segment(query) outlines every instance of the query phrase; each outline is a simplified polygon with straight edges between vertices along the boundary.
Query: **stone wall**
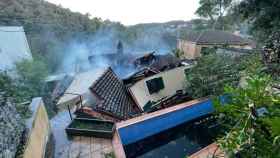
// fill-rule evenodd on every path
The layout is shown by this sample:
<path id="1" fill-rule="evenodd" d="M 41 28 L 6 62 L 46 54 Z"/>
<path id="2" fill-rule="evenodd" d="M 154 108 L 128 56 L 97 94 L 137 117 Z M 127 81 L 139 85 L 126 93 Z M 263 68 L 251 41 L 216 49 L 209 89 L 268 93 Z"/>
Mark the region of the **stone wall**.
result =
<path id="1" fill-rule="evenodd" d="M 14 104 L 10 103 L 10 102 L 3 99 L 0 94 L 0 158 L 12 158 L 16 155 L 17 147 L 19 146 L 22 134 L 24 130 L 24 120 L 22 120 L 20 116 L 17 112 Z"/>

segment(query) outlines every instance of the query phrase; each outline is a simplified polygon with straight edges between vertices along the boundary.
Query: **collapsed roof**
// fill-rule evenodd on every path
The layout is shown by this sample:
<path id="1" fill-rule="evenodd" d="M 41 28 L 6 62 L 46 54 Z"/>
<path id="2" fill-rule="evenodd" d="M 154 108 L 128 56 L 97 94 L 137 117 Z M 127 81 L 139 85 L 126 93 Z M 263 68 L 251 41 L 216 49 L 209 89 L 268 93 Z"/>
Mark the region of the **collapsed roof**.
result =
<path id="1" fill-rule="evenodd" d="M 151 52 L 151 53 L 146 54 L 136 59 L 135 58 L 134 64 L 137 68 L 141 68 L 148 67 L 155 70 L 162 71 L 163 71 L 169 67 L 173 67 L 172 68 L 179 66 L 177 65 L 180 65 L 181 61 L 180 59 L 172 55 L 173 54 L 156 55 L 155 52 Z"/>
<path id="2" fill-rule="evenodd" d="M 97 110 L 118 118 L 122 119 L 126 119 L 130 117 L 130 115 L 137 113 L 137 109 L 135 109 L 136 105 L 130 96 L 125 86 L 122 81 L 118 78 L 111 68 L 109 68 L 103 73 L 104 74 L 100 77 L 91 85 L 90 89 L 92 93 L 98 97 L 101 101 L 100 103 L 93 106 L 93 109 Z"/>

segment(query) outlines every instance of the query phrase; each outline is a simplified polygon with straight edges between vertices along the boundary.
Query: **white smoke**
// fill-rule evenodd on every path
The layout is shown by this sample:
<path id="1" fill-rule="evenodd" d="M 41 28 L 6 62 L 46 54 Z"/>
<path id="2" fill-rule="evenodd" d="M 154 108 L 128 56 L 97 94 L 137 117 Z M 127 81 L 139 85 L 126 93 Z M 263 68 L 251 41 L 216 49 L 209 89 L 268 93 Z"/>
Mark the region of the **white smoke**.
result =
<path id="1" fill-rule="evenodd" d="M 82 41 L 73 40 L 73 41 L 69 43 L 65 50 L 64 56 L 62 60 L 60 69 L 57 71 L 65 73 L 70 73 L 91 70 L 104 67 L 107 67 L 111 65 L 115 62 L 115 60 L 104 57 L 104 54 L 110 54 L 117 53 L 117 42 L 122 41 L 123 46 L 124 50 L 124 54 L 128 54 L 137 55 L 146 53 L 151 51 L 155 51 L 160 54 L 166 53 L 170 52 L 171 49 L 162 36 L 161 32 L 158 30 L 152 30 L 140 31 L 132 41 L 122 40 L 122 35 L 120 31 L 115 29 L 109 28 L 105 29 L 101 29 L 91 37 L 86 40 Z M 131 66 L 127 66 L 119 65 L 113 68 L 116 73 L 120 76 L 124 76 L 136 70 Z M 89 63 L 89 56 L 91 56 L 94 55 L 94 59 Z"/>

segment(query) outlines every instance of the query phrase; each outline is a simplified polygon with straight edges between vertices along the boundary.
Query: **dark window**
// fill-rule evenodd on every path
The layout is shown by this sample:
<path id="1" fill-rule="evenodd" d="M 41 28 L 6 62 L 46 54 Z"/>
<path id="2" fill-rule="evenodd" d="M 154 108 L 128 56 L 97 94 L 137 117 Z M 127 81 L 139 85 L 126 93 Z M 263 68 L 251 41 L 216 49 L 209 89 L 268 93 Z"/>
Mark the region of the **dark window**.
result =
<path id="1" fill-rule="evenodd" d="M 164 89 L 164 83 L 162 78 L 160 76 L 159 78 L 155 78 L 148 81 L 146 81 L 146 84 L 148 88 L 150 94 L 156 93 L 160 91 L 162 89 Z"/>
<path id="2" fill-rule="evenodd" d="M 150 110 L 154 103 L 155 105 L 155 102 L 151 101 L 149 101 L 144 105 L 143 110 L 145 111 Z"/>

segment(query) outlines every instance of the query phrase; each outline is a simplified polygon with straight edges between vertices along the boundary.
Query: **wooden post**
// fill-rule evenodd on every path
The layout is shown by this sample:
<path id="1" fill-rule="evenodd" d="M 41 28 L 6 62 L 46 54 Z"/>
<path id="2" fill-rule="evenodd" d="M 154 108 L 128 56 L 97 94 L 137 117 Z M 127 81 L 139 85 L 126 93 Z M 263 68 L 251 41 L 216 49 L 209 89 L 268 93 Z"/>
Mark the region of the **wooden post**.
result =
<path id="1" fill-rule="evenodd" d="M 68 110 L 71 120 L 73 120 L 71 112 L 69 105 L 67 105 Z"/>
<path id="2" fill-rule="evenodd" d="M 80 96 L 80 108 L 84 107 L 83 106 L 82 100 L 82 96 L 80 94 L 79 98 Z"/>

